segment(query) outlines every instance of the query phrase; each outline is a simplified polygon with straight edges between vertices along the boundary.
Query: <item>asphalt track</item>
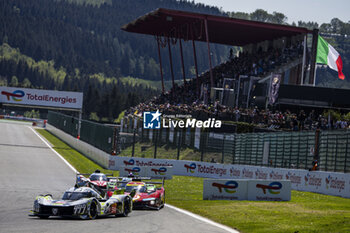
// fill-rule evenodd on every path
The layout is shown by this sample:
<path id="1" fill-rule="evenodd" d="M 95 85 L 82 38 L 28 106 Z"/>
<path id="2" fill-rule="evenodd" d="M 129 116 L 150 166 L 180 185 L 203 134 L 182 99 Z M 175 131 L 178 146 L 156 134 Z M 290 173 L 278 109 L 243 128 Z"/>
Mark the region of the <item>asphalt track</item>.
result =
<path id="1" fill-rule="evenodd" d="M 176 232 L 199 232 L 203 233 L 222 232 L 228 232 L 228 231 L 213 225 L 189 216 L 171 208 L 167 207 L 159 211 L 133 211 L 127 218 L 119 217 L 112 217 L 100 218 L 91 221 L 87 220 L 80 220 L 64 219 L 57 217 L 51 217 L 48 219 L 41 219 L 34 217 L 29 217 L 28 214 L 32 207 L 35 196 L 39 194 L 52 193 L 54 198 L 60 198 L 64 191 L 74 184 L 74 172 L 33 132 L 28 124 L 22 124 L 0 121 L 0 233 L 21 232 L 33 232 L 37 233 L 44 232 L 82 232 L 86 233 L 93 232 L 110 232 L 133 233 L 164 232 L 169 233 Z"/>

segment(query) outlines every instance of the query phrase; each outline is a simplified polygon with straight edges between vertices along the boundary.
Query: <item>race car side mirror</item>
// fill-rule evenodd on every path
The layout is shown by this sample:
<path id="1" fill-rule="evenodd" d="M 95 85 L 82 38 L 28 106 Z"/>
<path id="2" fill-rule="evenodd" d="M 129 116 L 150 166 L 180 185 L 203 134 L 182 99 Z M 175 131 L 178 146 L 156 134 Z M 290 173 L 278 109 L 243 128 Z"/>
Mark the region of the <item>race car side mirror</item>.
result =
<path id="1" fill-rule="evenodd" d="M 135 196 L 136 192 L 136 190 L 134 188 L 130 193 L 129 195 L 133 198 Z"/>

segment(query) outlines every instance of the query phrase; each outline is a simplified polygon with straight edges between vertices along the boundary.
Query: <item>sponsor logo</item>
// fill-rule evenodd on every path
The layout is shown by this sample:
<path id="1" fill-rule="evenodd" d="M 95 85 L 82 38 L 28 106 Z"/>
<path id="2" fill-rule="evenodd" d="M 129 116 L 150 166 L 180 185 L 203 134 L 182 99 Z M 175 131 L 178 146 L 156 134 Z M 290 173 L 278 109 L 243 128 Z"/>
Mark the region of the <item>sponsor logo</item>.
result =
<path id="1" fill-rule="evenodd" d="M 270 179 L 282 180 L 283 179 L 283 175 L 282 174 L 278 174 L 277 172 L 272 171 L 270 174 Z"/>
<path id="2" fill-rule="evenodd" d="M 266 172 L 260 171 L 258 168 L 256 172 L 255 171 L 256 179 L 267 179 L 268 175 L 268 173 Z"/>
<path id="3" fill-rule="evenodd" d="M 217 187 L 218 188 L 220 193 L 221 193 L 223 188 L 225 191 L 225 192 L 232 194 L 236 192 L 237 191 L 233 189 L 236 189 L 238 187 L 238 183 L 235 181 L 229 181 L 224 184 L 216 183 L 215 182 L 213 183 L 212 184 L 213 187 Z"/>
<path id="4" fill-rule="evenodd" d="M 288 172 L 286 175 L 286 179 L 291 181 L 291 183 L 297 184 L 301 184 L 302 181 L 302 177 L 291 173 L 292 172 Z"/>
<path id="5" fill-rule="evenodd" d="M 195 163 L 191 163 L 190 165 L 185 164 L 184 166 L 187 170 L 187 172 L 194 173 L 194 171 L 196 168 L 196 164 Z"/>
<path id="6" fill-rule="evenodd" d="M 165 173 L 167 170 L 167 168 L 163 167 L 162 167 L 158 169 L 154 169 L 154 168 L 150 170 L 153 171 L 157 176 L 157 174 L 161 175 L 165 175 Z"/>
<path id="7" fill-rule="evenodd" d="M 253 174 L 254 175 L 253 171 L 248 170 L 244 168 L 242 172 L 243 176 L 243 178 L 253 178 Z"/>
<path id="8" fill-rule="evenodd" d="M 115 166 L 115 161 L 113 160 L 109 160 L 109 164 L 110 168 L 111 166 Z"/>
<path id="9" fill-rule="evenodd" d="M 230 171 L 230 175 L 233 176 L 240 177 L 240 175 L 241 171 L 238 169 L 231 168 Z"/>
<path id="10" fill-rule="evenodd" d="M 12 93 L 4 91 L 1 92 L 1 94 L 7 96 L 7 100 L 10 101 L 10 97 L 12 97 L 12 100 L 16 101 L 19 102 L 17 101 L 22 101 L 22 97 L 26 96 L 25 95 L 25 93 L 21 90 L 17 90 L 13 92 Z"/>
<path id="11" fill-rule="evenodd" d="M 125 172 L 126 171 L 130 173 L 134 173 L 132 174 L 137 176 L 138 174 L 139 176 L 139 173 L 141 169 L 139 167 L 135 167 L 133 168 L 125 168 Z"/>
<path id="12" fill-rule="evenodd" d="M 156 112 L 144 112 L 143 115 L 143 125 L 144 129 L 160 129 L 161 124 L 160 120 L 161 112 L 160 114 L 158 109 Z"/>
<path id="13" fill-rule="evenodd" d="M 326 186 L 327 189 L 332 188 L 330 189 L 335 189 L 339 190 L 339 193 L 340 191 L 345 189 L 345 181 L 341 180 L 338 180 L 337 177 L 333 178 L 333 177 L 329 175 L 329 176 L 325 178 Z"/>
<path id="14" fill-rule="evenodd" d="M 304 176 L 305 184 L 306 187 L 308 185 L 312 186 L 316 186 L 316 188 L 320 187 L 322 183 L 322 179 L 314 176 L 311 176 L 308 172 L 306 176 Z"/>
<path id="15" fill-rule="evenodd" d="M 58 208 L 52 208 L 52 211 L 53 215 L 57 215 L 58 213 Z"/>
<path id="16" fill-rule="evenodd" d="M 130 161 L 124 161 L 126 160 L 123 161 L 125 165 L 134 165 L 135 161 L 132 159 L 128 160 Z"/>
<path id="17" fill-rule="evenodd" d="M 268 185 L 260 184 L 258 184 L 256 186 L 257 188 L 261 188 L 262 189 L 264 194 L 266 194 L 266 190 L 268 190 L 270 194 L 279 194 L 280 192 L 281 191 L 277 191 L 275 190 L 280 190 L 282 188 L 282 184 L 279 182 L 273 182 Z"/>

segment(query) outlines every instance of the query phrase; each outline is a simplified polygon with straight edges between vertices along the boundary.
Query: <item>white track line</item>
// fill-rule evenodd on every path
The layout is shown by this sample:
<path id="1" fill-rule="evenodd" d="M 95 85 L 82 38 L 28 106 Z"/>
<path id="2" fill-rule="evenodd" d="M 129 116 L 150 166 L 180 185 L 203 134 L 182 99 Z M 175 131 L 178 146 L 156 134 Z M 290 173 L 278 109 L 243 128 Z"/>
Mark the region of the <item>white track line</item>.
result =
<path id="1" fill-rule="evenodd" d="M 44 142 L 58 157 L 64 161 L 64 163 L 66 163 L 69 167 L 70 168 L 76 173 L 78 173 L 78 171 L 66 160 L 56 151 L 48 144 L 46 140 L 41 137 L 32 127 L 28 126 L 28 128 L 29 128 Z"/>
<path id="2" fill-rule="evenodd" d="M 235 233 L 239 233 L 238 231 L 226 226 L 215 222 L 211 220 L 198 215 L 182 209 L 176 207 L 168 204 L 165 205 L 165 206 L 187 215 L 204 222 L 222 229 L 227 231 L 228 232 Z"/>
<path id="3" fill-rule="evenodd" d="M 182 209 L 176 207 L 168 204 L 166 204 L 166 207 L 173 209 L 179 212 L 187 215 L 192 217 L 196 219 L 204 222 L 222 229 L 232 233 L 239 233 L 239 232 L 231 228 L 224 225 L 220 224 L 208 219 L 198 215 Z M 49 148 L 59 157 L 76 173 L 78 173 L 78 171 L 66 160 L 56 151 L 46 142 L 46 140 L 41 137 L 32 127 L 28 126 Z"/>

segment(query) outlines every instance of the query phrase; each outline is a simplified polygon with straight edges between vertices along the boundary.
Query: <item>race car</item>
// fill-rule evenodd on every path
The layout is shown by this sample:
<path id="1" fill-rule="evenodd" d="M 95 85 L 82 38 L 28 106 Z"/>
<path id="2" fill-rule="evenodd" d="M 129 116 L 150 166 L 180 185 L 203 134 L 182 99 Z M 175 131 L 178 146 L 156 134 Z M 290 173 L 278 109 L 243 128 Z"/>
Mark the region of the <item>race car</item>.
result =
<path id="1" fill-rule="evenodd" d="M 91 174 L 83 174 L 77 173 L 76 176 L 76 182 L 77 184 L 81 183 L 80 187 L 81 186 L 84 186 L 88 182 L 92 183 L 97 190 L 102 193 L 103 198 L 106 193 L 108 193 L 109 198 L 112 195 L 113 191 L 113 185 L 111 184 L 115 183 L 115 177 L 110 177 L 114 175 L 112 174 L 106 174 L 102 173 L 98 170 Z M 84 177 L 89 175 L 89 178 Z M 110 191 L 106 192 L 108 188 Z"/>
<path id="2" fill-rule="evenodd" d="M 40 195 L 35 198 L 32 214 L 31 216 L 36 216 L 40 218 L 47 218 L 51 216 L 56 216 L 77 218 L 84 219 L 94 219 L 98 216 L 107 216 L 109 215 L 122 216 L 126 217 L 132 211 L 133 207 L 132 199 L 135 194 L 135 191 L 129 194 L 123 194 L 125 193 L 118 194 L 117 190 L 114 191 L 113 195 L 107 199 L 101 196 L 101 194 L 94 184 L 88 182 L 88 186 L 79 187 L 78 184 L 66 191 L 61 199 L 57 200 L 52 199 L 52 194 Z"/>
<path id="3" fill-rule="evenodd" d="M 151 209 L 158 210 L 164 207 L 165 201 L 164 179 L 163 182 L 154 182 L 150 181 L 150 182 L 146 181 L 144 182 L 141 180 L 136 178 L 132 181 L 127 183 L 125 187 L 125 193 L 130 193 L 136 191 L 136 193 L 134 197 L 133 198 L 133 205 L 134 209 Z M 161 184 L 162 186 L 158 188 L 156 185 L 157 185 Z"/>
<path id="4" fill-rule="evenodd" d="M 91 174 L 77 174 L 77 181 L 79 178 L 83 180 L 86 179 L 92 183 L 96 186 L 103 189 L 107 188 L 107 185 L 110 180 L 113 177 L 106 177 L 109 176 L 113 176 L 113 174 L 105 174 L 100 172 L 100 170 L 95 170 L 95 172 Z M 84 177 L 86 176 L 89 176 L 89 178 Z"/>

